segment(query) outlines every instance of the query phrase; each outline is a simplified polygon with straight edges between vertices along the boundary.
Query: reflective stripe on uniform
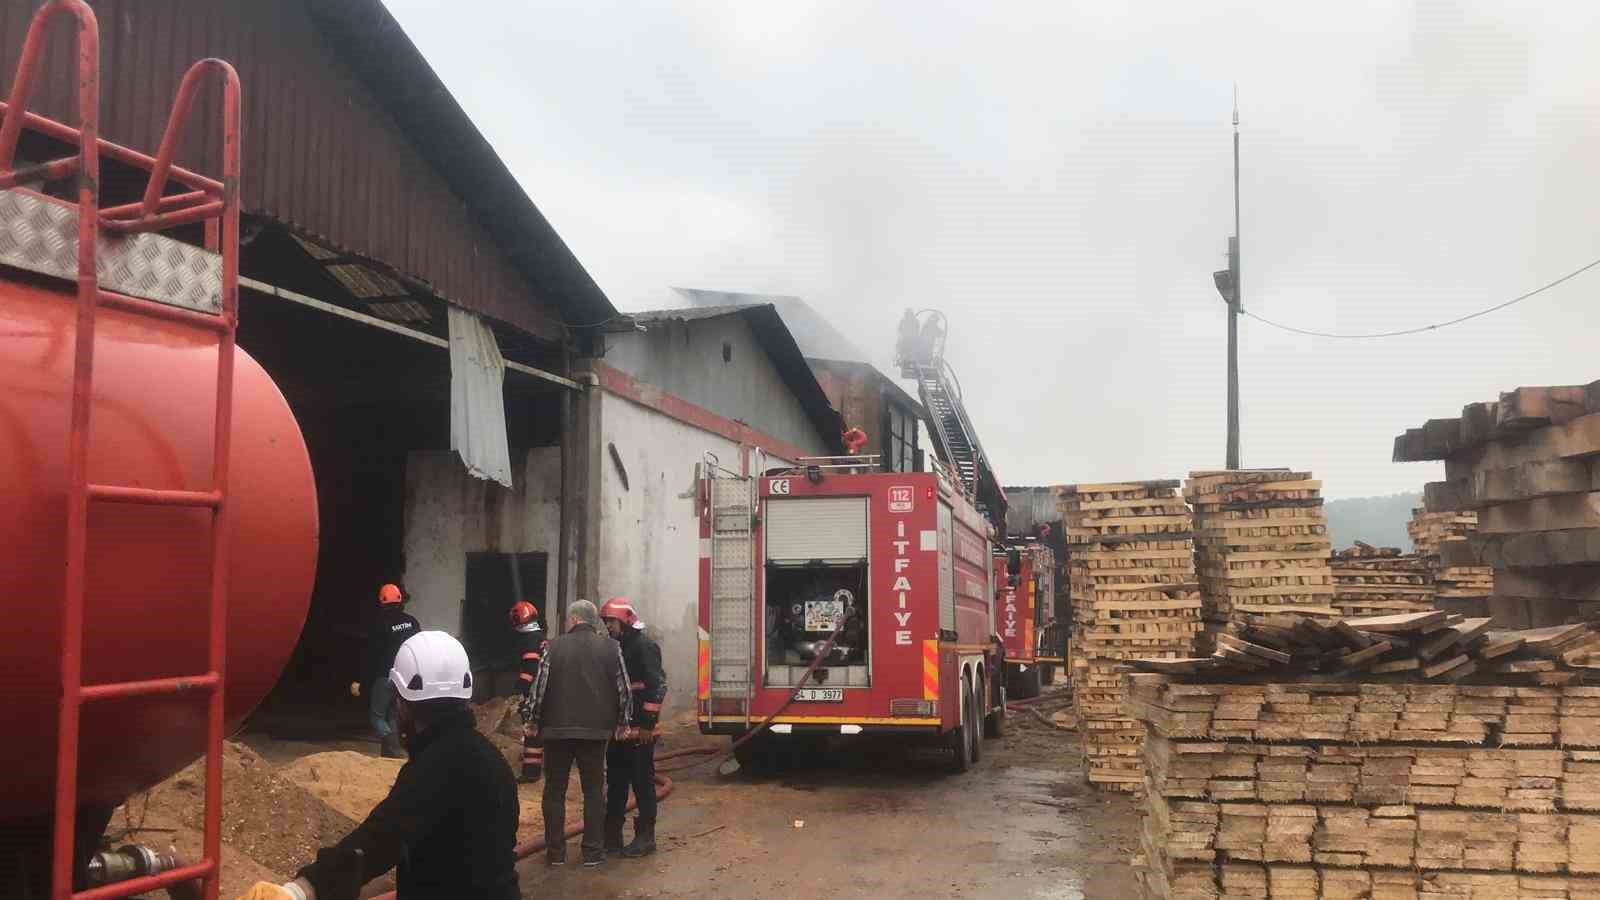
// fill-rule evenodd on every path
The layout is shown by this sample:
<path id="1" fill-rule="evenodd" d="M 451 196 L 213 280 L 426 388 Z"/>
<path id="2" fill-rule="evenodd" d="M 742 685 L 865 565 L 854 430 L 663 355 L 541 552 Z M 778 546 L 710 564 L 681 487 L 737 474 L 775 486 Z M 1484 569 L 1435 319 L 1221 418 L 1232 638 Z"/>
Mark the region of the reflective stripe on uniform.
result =
<path id="1" fill-rule="evenodd" d="M 534 675 L 531 673 L 523 672 L 518 674 L 520 679 L 531 684 L 534 680 Z"/>
<path id="2" fill-rule="evenodd" d="M 522 653 L 522 659 L 529 661 L 538 661 L 540 658 L 540 653 L 533 651 Z"/>
<path id="3" fill-rule="evenodd" d="M 653 712 L 660 713 L 662 706 L 660 703 L 645 702 L 643 705 L 643 709 L 648 712 Z"/>
<path id="4" fill-rule="evenodd" d="M 634 691 L 643 690 L 647 687 L 644 682 L 630 682 L 629 688 Z"/>

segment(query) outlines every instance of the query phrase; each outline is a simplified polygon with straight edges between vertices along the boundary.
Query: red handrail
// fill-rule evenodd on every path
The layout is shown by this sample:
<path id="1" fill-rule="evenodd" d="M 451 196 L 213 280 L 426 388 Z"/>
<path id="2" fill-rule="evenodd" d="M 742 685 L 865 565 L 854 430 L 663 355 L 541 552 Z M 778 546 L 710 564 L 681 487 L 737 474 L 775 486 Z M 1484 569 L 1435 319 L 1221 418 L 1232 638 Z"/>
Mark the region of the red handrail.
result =
<path id="1" fill-rule="evenodd" d="M 67 462 L 66 560 L 63 599 L 51 896 L 57 899 L 124 897 L 191 878 L 204 878 L 204 897 L 216 900 L 220 884 L 221 758 L 225 710 L 229 484 L 235 334 L 237 326 L 241 91 L 237 73 L 225 60 L 203 59 L 185 71 L 156 158 L 100 140 L 98 133 L 99 38 L 96 18 L 85 0 L 51 0 L 35 14 L 28 31 L 8 100 L 0 106 L 0 190 L 28 180 L 77 177 L 78 237 L 77 312 Z M 208 692 L 203 860 L 173 872 L 121 882 L 80 893 L 73 893 L 80 728 L 83 703 L 93 700 L 186 692 L 194 689 Z M 92 501 L 211 509 L 210 573 L 206 671 L 195 675 L 85 686 L 82 681 L 88 504 Z M 90 484 L 87 475 L 97 308 L 103 305 L 203 329 L 219 335 L 211 487 L 201 491 Z M 219 218 L 222 291 L 220 316 L 209 316 L 101 290 L 95 275 L 99 229 L 118 233 L 152 231 Z M 76 129 L 28 112 L 50 21 L 63 13 L 76 19 L 79 124 Z M 221 78 L 223 95 L 223 178 L 220 182 L 174 166 L 172 160 L 202 78 L 213 73 Z M 100 153 L 151 171 L 141 202 L 99 209 Z M 77 146 L 76 155 L 17 170 L 12 166 L 24 127 Z M 184 194 L 164 195 L 169 180 L 189 188 Z"/>

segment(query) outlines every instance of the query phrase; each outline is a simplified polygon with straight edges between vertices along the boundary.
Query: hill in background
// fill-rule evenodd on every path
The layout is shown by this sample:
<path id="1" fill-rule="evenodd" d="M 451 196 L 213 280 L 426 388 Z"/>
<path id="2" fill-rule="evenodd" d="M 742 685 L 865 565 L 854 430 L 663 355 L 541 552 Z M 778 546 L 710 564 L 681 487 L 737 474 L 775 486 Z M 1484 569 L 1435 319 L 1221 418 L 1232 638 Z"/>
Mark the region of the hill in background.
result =
<path id="1" fill-rule="evenodd" d="M 1412 548 L 1406 528 L 1414 508 L 1422 505 L 1421 494 L 1413 492 L 1382 496 L 1327 500 L 1325 507 L 1330 539 L 1335 550 L 1347 548 L 1359 540 L 1377 546 L 1398 547 L 1409 552 Z"/>

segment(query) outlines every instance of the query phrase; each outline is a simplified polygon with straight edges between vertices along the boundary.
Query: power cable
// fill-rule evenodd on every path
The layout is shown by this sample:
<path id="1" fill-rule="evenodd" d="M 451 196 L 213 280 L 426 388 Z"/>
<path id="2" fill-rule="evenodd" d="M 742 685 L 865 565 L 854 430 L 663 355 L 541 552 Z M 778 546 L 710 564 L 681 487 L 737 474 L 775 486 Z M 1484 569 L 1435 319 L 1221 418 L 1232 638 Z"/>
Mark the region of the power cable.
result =
<path id="1" fill-rule="evenodd" d="M 1471 320 L 1511 306 L 1538 295 L 1600 265 L 1600 258 L 1524 294 L 1495 305 L 1443 322 L 1400 330 L 1364 333 L 1333 333 L 1295 327 L 1274 321 L 1243 308 L 1240 313 L 1265 324 L 1288 332 L 1309 336 L 1337 339 L 1369 339 L 1402 336 L 1436 330 Z"/>

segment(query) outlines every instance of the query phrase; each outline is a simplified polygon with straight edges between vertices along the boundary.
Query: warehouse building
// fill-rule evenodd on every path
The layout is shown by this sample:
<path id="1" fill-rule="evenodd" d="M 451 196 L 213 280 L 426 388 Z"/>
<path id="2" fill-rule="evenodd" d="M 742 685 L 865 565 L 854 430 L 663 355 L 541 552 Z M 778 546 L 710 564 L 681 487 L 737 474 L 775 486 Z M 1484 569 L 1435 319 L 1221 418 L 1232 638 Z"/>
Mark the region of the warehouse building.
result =
<path id="1" fill-rule="evenodd" d="M 498 665 L 495 644 L 516 589 L 560 604 L 578 508 L 561 464 L 581 394 L 570 360 L 590 350 L 589 334 L 616 311 L 378 0 L 102 0 L 94 5 L 101 27 L 102 137 L 123 146 L 153 153 L 184 67 L 203 57 L 220 57 L 237 67 L 244 92 L 240 346 L 265 366 L 284 394 L 303 429 L 318 487 L 320 554 L 310 613 L 296 652 L 266 710 L 287 715 L 316 703 L 322 722 L 328 697 L 354 676 L 379 583 L 404 582 L 424 623 L 463 634 L 481 664 Z M 67 65 L 73 56 L 71 29 L 56 28 L 31 109 L 65 122 L 76 122 Z M 204 174 L 220 172 L 220 92 L 205 89 L 176 162 Z M 35 0 L 0 0 L 0 71 L 13 71 Z M 107 157 L 102 178 L 103 205 L 135 200 L 145 187 L 140 174 Z M 20 165 L 57 157 L 63 148 L 31 132 L 19 149 Z M 448 508 L 420 504 L 413 492 L 421 480 L 451 496 Z M 518 528 L 528 515 L 554 524 L 532 531 Z M 360 723 L 361 707 L 352 701 L 346 720 Z"/>

